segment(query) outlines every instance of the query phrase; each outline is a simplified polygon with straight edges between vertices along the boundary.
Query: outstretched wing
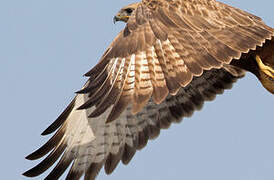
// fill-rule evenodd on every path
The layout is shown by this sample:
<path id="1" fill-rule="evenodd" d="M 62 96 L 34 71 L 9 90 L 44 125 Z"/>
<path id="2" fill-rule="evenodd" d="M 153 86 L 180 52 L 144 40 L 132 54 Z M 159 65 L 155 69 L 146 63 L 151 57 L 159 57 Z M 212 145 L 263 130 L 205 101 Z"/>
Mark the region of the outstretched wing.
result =
<path id="1" fill-rule="evenodd" d="M 83 93 L 89 93 L 91 97 L 81 108 L 87 108 L 97 105 L 90 117 L 95 117 L 104 112 L 109 106 L 114 105 L 108 117 L 107 122 L 111 121 L 118 117 L 123 110 L 131 103 L 133 107 L 131 112 L 135 114 L 140 111 L 149 100 L 151 96 L 157 105 L 164 100 L 168 94 L 175 95 L 181 87 L 184 87 L 191 82 L 193 76 L 200 76 L 204 70 L 209 70 L 213 68 L 220 68 L 225 64 L 229 64 L 232 59 L 240 59 L 242 53 L 247 53 L 251 50 L 255 50 L 257 46 L 262 46 L 266 39 L 271 39 L 273 34 L 273 29 L 268 27 L 258 18 L 245 12 L 211 0 L 186 0 L 160 1 L 144 0 L 137 8 L 135 12 L 128 22 L 125 29 L 120 33 L 103 57 L 100 64 L 85 75 L 91 76 L 86 88 L 81 91 Z"/>
<path id="2" fill-rule="evenodd" d="M 61 115 L 43 134 L 47 134 L 59 128 L 53 137 L 44 145 L 36 151 L 28 156 L 27 159 L 34 160 L 42 157 L 51 152 L 45 159 L 36 166 L 25 173 L 26 176 L 32 177 L 37 176 L 44 172 L 60 158 L 59 162 L 47 177 L 50 180 L 59 178 L 69 166 L 72 162 L 72 166 L 66 178 L 69 180 L 77 180 L 85 173 L 85 179 L 90 180 L 95 178 L 100 169 L 104 166 L 106 174 L 111 174 L 121 160 L 124 164 L 128 164 L 136 151 L 144 147 L 147 143 L 148 139 L 156 138 L 159 134 L 161 129 L 165 129 L 169 127 L 172 122 L 180 122 L 183 117 L 188 117 L 192 115 L 193 111 L 201 108 L 204 101 L 213 100 L 217 94 L 221 94 L 224 89 L 229 89 L 238 78 L 243 76 L 243 71 L 229 67 L 226 69 L 213 69 L 209 71 L 205 71 L 201 77 L 195 77 L 189 85 L 184 88 L 181 88 L 175 96 L 170 95 L 160 104 L 156 104 L 151 98 L 142 110 L 135 115 L 131 114 L 132 106 L 128 106 L 117 119 L 109 123 L 104 123 L 111 109 L 110 107 L 102 114 L 98 117 L 88 119 L 88 115 L 93 111 L 95 107 L 83 110 L 77 110 L 77 107 L 86 102 L 89 98 L 87 94 L 81 94 L 77 95 L 69 106 Z"/>
<path id="3" fill-rule="evenodd" d="M 29 159 L 38 159 L 51 152 L 41 163 L 25 173 L 26 176 L 36 176 L 42 173 L 61 157 L 57 165 L 46 179 L 57 179 L 68 167 L 72 163 L 67 179 L 79 179 L 84 173 L 87 180 L 94 179 L 103 165 L 107 174 L 111 173 L 120 161 L 127 164 L 137 150 L 145 146 L 148 140 L 157 136 L 161 128 L 168 128 L 171 122 L 179 122 L 182 117 L 190 116 L 193 111 L 201 106 L 205 100 L 210 100 L 225 89 L 229 88 L 234 81 L 244 74 L 241 70 L 228 65 L 232 59 L 240 59 L 242 53 L 247 53 L 251 50 L 255 50 L 257 46 L 262 46 L 266 39 L 271 39 L 274 31 L 265 25 L 260 19 L 245 12 L 211 0 L 157 0 L 143 0 L 127 23 L 126 27 L 115 39 L 96 66 L 85 75 L 90 78 L 83 88 L 64 112 L 43 134 L 49 134 L 57 130 L 54 136 L 42 147 L 27 157 Z"/>

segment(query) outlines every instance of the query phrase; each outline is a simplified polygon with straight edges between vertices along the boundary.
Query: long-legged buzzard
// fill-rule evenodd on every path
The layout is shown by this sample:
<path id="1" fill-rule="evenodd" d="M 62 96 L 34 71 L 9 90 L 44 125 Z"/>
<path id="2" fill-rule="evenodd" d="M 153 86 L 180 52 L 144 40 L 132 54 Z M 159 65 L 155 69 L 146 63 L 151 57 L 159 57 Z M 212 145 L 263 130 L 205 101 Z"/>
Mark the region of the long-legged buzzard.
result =
<path id="1" fill-rule="evenodd" d="M 149 139 L 157 138 L 161 128 L 168 128 L 172 122 L 180 122 L 183 117 L 190 116 L 195 110 L 200 109 L 205 101 L 214 99 L 217 94 L 221 94 L 225 89 L 229 89 L 236 80 L 244 76 L 245 71 L 249 71 L 256 75 L 263 85 L 269 92 L 274 93 L 274 29 L 264 24 L 260 18 L 244 11 L 213 0 L 143 0 L 139 3 L 135 3 L 122 8 L 114 18 L 114 21 L 126 21 L 126 26 L 118 35 L 107 49 L 97 65 L 85 75 L 90 78 L 61 115 L 41 134 L 45 135 L 55 132 L 51 139 L 35 152 L 29 155 L 27 159 L 34 160 L 42 157 L 49 153 L 47 157 L 35 167 L 24 173 L 25 176 L 32 177 L 40 175 L 50 167 L 61 157 L 57 164 L 46 179 L 58 179 L 72 163 L 70 170 L 67 176 L 67 180 L 76 180 L 84 175 L 86 180 L 93 180 L 104 165 L 106 174 L 111 174 L 121 159 L 124 164 L 128 164 L 136 151 L 144 147 Z"/>

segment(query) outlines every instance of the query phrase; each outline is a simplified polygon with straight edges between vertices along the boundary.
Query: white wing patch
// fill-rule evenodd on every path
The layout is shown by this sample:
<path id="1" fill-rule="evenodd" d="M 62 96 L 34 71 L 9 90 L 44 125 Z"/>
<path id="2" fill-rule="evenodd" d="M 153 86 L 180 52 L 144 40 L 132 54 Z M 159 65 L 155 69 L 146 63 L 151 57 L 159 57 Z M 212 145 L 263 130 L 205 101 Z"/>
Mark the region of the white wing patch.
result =
<path id="1" fill-rule="evenodd" d="M 77 95 L 76 98 L 75 106 L 74 108 L 68 117 L 68 119 L 66 122 L 67 126 L 67 130 L 65 135 L 64 137 L 68 139 L 68 143 L 67 141 L 68 146 L 72 147 L 73 148 L 76 146 L 89 142 L 95 139 L 95 138 L 94 134 L 92 130 L 89 126 L 88 117 L 87 119 L 87 114 L 86 110 L 77 110 L 77 108 L 85 102 L 84 97 L 84 95 Z M 81 127 L 81 129 L 78 128 Z M 81 141 L 78 140 L 81 139 Z"/>

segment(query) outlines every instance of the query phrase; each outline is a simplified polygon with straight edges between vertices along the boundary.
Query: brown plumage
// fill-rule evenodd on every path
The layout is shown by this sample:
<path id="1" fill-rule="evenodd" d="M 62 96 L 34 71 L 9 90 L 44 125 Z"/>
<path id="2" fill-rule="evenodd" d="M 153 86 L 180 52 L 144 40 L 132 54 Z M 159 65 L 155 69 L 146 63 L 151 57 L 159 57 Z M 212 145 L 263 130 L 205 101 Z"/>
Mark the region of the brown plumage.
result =
<path id="1" fill-rule="evenodd" d="M 267 90 L 274 93 L 274 54 L 273 29 L 264 24 L 260 18 L 246 12 L 212 0 L 143 0 L 142 2 L 129 5 L 125 7 L 115 16 L 114 21 L 123 21 L 127 23 L 125 29 L 121 31 L 108 48 L 96 66 L 84 75 L 90 78 L 68 107 L 54 123 L 41 134 L 46 135 L 56 131 L 55 135 L 42 147 L 27 157 L 27 159 L 34 160 L 42 157 L 51 152 L 41 163 L 23 174 L 32 177 L 42 174 L 60 157 L 58 163 L 46 179 L 58 179 L 72 163 L 67 179 L 79 179 L 83 174 L 86 180 L 94 179 L 103 166 L 107 174 L 111 174 L 121 160 L 124 164 L 128 164 L 136 151 L 143 148 L 149 140 L 157 137 L 162 129 L 166 129 L 174 122 L 180 122 L 183 117 L 191 116 L 194 111 L 201 109 L 204 101 L 213 100 L 217 94 L 221 94 L 225 89 L 229 89 L 236 80 L 244 76 L 245 70 L 255 74 Z"/>

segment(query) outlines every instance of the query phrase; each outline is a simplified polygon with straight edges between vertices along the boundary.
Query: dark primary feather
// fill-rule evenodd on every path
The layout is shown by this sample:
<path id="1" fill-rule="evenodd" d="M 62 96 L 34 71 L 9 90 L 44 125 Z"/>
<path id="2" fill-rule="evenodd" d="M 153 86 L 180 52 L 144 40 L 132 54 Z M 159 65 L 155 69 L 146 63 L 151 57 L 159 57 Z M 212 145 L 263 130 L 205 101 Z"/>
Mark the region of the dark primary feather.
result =
<path id="1" fill-rule="evenodd" d="M 136 151 L 136 149 L 142 149 L 147 143 L 148 139 L 153 139 L 159 135 L 160 129 L 164 128 L 165 129 L 169 127 L 172 122 L 180 122 L 182 117 L 190 117 L 195 109 L 200 109 L 204 101 L 214 99 L 216 95 L 222 93 L 224 89 L 231 88 L 231 84 L 236 81 L 236 79 L 242 76 L 244 72 L 240 72 L 237 77 L 223 69 L 214 69 L 209 71 L 205 71 L 201 77 L 195 77 L 189 85 L 182 89 L 174 96 L 169 95 L 161 104 L 157 105 L 151 99 L 149 102 L 145 107 L 145 108 L 135 115 L 130 114 L 130 107 L 126 110 L 128 113 L 126 121 L 138 118 L 137 122 L 139 122 L 133 126 L 145 126 L 138 131 L 132 137 L 135 142 L 133 148 L 129 145 L 125 144 L 122 151 L 120 147 L 119 154 L 110 154 L 106 156 L 105 165 L 106 173 L 111 173 L 116 167 L 120 160 L 125 164 L 129 163 Z M 57 165 L 47 178 L 48 179 L 55 177 L 60 176 L 73 160 L 73 156 L 69 150 L 63 146 L 58 146 L 48 157 L 37 166 L 23 175 L 30 176 L 35 176 L 45 171 L 48 167 L 52 165 L 52 162 L 56 161 L 63 151 L 65 152 L 63 156 Z M 90 165 L 91 168 L 86 172 L 87 176 L 95 177 L 99 170 L 97 165 Z M 68 177 L 74 177 L 70 174 L 75 174 L 71 170 Z M 76 177 L 80 177 L 80 174 L 75 173 Z M 122 119 L 117 119 L 118 123 Z"/>
<path id="2" fill-rule="evenodd" d="M 58 130 L 46 143 L 37 150 L 31 154 L 26 157 L 26 159 L 33 160 L 34 160 L 38 159 L 42 157 L 52 150 L 52 149 L 56 147 L 62 139 L 65 133 L 65 128 L 62 128 Z M 71 110 L 70 111 L 71 113 Z"/>
<path id="3" fill-rule="evenodd" d="M 64 122 L 67 118 L 69 114 L 72 110 L 74 106 L 75 100 L 74 98 L 72 101 L 59 117 L 44 131 L 43 131 L 42 135 L 47 135 L 52 133 L 58 129 Z"/>
<path id="4" fill-rule="evenodd" d="M 174 122 L 180 122 L 182 118 L 191 116 L 194 111 L 201 109 L 204 101 L 213 100 L 217 94 L 221 94 L 225 89 L 229 89 L 236 80 L 245 74 L 242 70 L 228 63 L 246 60 L 245 56 L 264 47 L 264 41 L 273 37 L 273 29 L 265 25 L 260 18 L 240 10 L 212 0 L 144 0 L 140 3 L 132 4 L 136 9 L 130 17 L 124 30 L 120 32 L 107 49 L 97 65 L 84 75 L 90 77 L 88 81 L 78 93 L 72 102 L 56 121 L 43 132 L 43 136 L 58 130 L 53 137 L 43 146 L 26 158 L 31 160 L 40 158 L 51 152 L 48 156 L 36 166 L 23 174 L 30 177 L 37 176 L 47 170 L 54 162 L 59 161 L 46 179 L 52 179 L 60 177 L 65 170 L 72 164 L 66 179 L 79 179 L 83 174 L 86 180 L 94 179 L 103 165 L 107 174 L 111 174 L 121 160 L 124 164 L 128 164 L 137 150 L 142 149 L 150 139 L 156 138 L 159 134 L 161 129 L 166 129 Z"/>

